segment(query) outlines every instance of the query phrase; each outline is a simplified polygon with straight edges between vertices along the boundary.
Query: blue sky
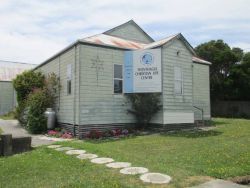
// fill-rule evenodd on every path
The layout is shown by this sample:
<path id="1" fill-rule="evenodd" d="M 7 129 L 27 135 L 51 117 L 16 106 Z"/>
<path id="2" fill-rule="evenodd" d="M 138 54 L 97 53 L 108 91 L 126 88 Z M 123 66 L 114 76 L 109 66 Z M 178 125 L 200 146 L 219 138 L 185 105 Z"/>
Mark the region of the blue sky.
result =
<path id="1" fill-rule="evenodd" d="M 100 33 L 127 21 L 133 19 L 151 36 L 156 40 L 181 32 L 194 47 L 199 44 L 214 39 L 222 39 L 232 47 L 240 47 L 246 51 L 250 51 L 250 0 L 152 0 L 51 0 L 0 0 L 0 60 L 17 61 L 31 63 L 41 63 L 57 52 L 76 40 L 81 38 Z"/>

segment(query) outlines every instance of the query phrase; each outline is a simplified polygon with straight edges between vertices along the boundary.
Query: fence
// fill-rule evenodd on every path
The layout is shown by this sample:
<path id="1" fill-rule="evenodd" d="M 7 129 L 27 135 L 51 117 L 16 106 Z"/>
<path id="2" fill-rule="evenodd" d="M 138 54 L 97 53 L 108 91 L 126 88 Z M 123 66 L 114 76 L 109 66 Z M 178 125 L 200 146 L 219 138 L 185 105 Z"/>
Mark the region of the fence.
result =
<path id="1" fill-rule="evenodd" d="M 215 117 L 224 117 L 241 118 L 250 118 L 250 101 L 214 101 L 211 106 L 212 116 Z"/>
<path id="2" fill-rule="evenodd" d="M 10 134 L 3 134 L 1 135 L 0 144 L 0 156 L 9 156 L 14 154 L 21 153 L 26 151 L 30 151 L 32 149 L 31 146 L 31 137 L 20 137 L 12 138 L 12 135 Z"/>

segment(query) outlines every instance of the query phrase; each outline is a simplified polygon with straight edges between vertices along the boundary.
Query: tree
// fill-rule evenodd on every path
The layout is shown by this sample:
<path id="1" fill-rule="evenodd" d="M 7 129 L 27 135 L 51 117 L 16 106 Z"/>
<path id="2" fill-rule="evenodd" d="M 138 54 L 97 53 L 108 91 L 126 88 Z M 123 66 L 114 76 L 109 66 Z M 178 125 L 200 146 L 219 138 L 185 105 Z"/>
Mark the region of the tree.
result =
<path id="1" fill-rule="evenodd" d="M 227 94 L 228 84 L 230 85 L 228 78 L 230 74 L 231 68 L 242 59 L 243 51 L 239 48 L 235 48 L 231 49 L 229 45 L 222 40 L 214 40 L 198 45 L 195 49 L 197 55 L 211 62 L 212 62 L 212 64 L 210 68 L 210 80 L 211 96 L 212 100 L 221 99 L 225 99 Z"/>
<path id="2" fill-rule="evenodd" d="M 250 94 L 249 96 L 250 88 L 250 52 L 249 52 L 245 54 L 244 55 L 241 62 L 238 64 L 234 65 L 231 69 L 230 74 L 228 77 L 228 87 L 231 91 L 231 95 L 227 97 L 227 99 L 236 100 L 250 100 Z"/>

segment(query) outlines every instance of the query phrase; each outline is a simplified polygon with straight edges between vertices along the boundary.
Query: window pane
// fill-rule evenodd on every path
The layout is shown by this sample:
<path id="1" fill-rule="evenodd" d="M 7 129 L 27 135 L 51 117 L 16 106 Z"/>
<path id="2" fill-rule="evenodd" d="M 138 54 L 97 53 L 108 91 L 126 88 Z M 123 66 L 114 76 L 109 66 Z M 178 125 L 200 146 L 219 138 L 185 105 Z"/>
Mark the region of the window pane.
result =
<path id="1" fill-rule="evenodd" d="M 114 78 L 117 78 L 122 79 L 122 65 L 114 65 Z"/>
<path id="2" fill-rule="evenodd" d="M 123 80 L 114 80 L 114 93 L 122 93 L 122 91 L 123 85 L 121 84 L 123 84 L 122 81 Z"/>
<path id="3" fill-rule="evenodd" d="M 174 85 L 175 94 L 182 94 L 182 82 L 180 81 L 175 81 L 175 87 Z"/>
<path id="4" fill-rule="evenodd" d="M 68 95 L 71 94 L 71 80 L 68 80 L 67 83 L 67 93 Z"/>
<path id="5" fill-rule="evenodd" d="M 67 80 L 71 80 L 72 78 L 72 68 L 71 64 L 68 64 L 67 67 Z"/>

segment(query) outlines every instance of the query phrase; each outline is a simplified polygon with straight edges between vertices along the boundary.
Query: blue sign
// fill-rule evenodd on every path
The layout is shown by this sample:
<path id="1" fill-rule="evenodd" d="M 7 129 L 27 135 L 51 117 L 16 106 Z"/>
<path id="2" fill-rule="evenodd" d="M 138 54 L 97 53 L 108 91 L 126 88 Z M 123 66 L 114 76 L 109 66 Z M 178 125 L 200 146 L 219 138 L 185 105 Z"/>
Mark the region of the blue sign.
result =
<path id="1" fill-rule="evenodd" d="M 145 52 L 147 53 L 144 53 L 141 57 L 141 63 L 144 65 L 149 65 L 153 64 L 153 59 L 154 61 L 153 56 L 151 53 Z"/>
<path id="2" fill-rule="evenodd" d="M 161 92 L 162 90 L 161 64 L 161 49 L 150 49 L 148 50 L 143 50 L 127 51 L 125 52 L 124 67 L 124 93 L 146 93 Z"/>

